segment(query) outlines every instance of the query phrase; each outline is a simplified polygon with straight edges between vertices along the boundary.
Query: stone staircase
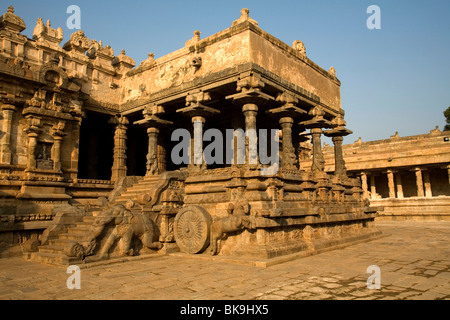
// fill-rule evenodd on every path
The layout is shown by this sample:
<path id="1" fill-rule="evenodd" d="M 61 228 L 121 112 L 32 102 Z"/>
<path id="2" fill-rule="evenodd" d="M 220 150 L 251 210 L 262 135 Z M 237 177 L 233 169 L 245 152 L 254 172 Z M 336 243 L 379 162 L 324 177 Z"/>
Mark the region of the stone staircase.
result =
<path id="1" fill-rule="evenodd" d="M 155 176 L 147 176 L 140 180 L 132 186 L 128 188 L 112 201 L 116 204 L 125 204 L 128 200 L 132 200 L 136 201 L 141 196 L 148 194 L 155 196 L 157 185 L 161 180 L 161 175 Z M 152 199 L 152 202 L 156 202 L 157 199 Z"/>
<path id="2" fill-rule="evenodd" d="M 65 231 L 49 239 L 47 244 L 39 246 L 37 252 L 26 253 L 24 258 L 42 263 L 58 265 L 63 265 L 80 264 L 84 262 L 80 259 L 67 257 L 64 250 L 73 242 L 77 242 L 85 247 L 87 246 L 86 238 L 87 240 L 90 227 L 94 222 L 97 214 L 103 210 L 100 208 L 93 208 L 88 210 L 84 216 L 70 224 L 65 225 Z M 110 202 L 110 205 L 119 204 L 126 204 L 128 200 L 138 201 L 143 206 L 139 206 L 131 210 L 144 210 L 143 207 L 150 208 L 158 202 L 162 191 L 166 189 L 172 179 L 178 179 L 184 175 L 174 172 L 169 172 L 165 174 L 154 176 L 147 176 L 138 180 L 138 182 L 125 189 Z"/>
<path id="3" fill-rule="evenodd" d="M 95 212 L 89 212 L 82 218 L 81 222 L 77 222 L 72 225 L 67 226 L 67 231 L 59 234 L 57 237 L 50 238 L 47 245 L 38 246 L 38 252 L 28 253 L 27 259 L 41 263 L 61 265 L 68 265 L 82 263 L 81 259 L 67 257 L 65 253 L 65 247 L 74 241 L 79 243 L 84 246 L 88 244 L 84 242 L 91 226 L 95 219 Z"/>

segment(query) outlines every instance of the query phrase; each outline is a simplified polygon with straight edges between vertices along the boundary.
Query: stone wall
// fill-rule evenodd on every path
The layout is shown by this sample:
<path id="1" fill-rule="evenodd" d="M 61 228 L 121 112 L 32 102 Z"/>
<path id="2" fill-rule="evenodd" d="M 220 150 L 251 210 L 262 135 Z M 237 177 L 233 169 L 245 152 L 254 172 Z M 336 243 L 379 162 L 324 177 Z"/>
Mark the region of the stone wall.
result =
<path id="1" fill-rule="evenodd" d="M 427 134 L 401 137 L 396 132 L 390 139 L 362 142 L 361 138 L 353 143 L 342 146 L 348 174 L 360 178 L 367 198 L 371 200 L 372 206 L 384 206 L 384 212 L 380 213 L 379 219 L 427 219 L 450 220 L 450 132 L 446 131 L 441 132 L 437 126 Z M 333 148 L 326 145 L 323 149 L 324 156 L 326 163 L 325 168 L 326 172 L 334 172 L 334 161 Z M 310 162 L 303 165 L 308 168 Z"/>

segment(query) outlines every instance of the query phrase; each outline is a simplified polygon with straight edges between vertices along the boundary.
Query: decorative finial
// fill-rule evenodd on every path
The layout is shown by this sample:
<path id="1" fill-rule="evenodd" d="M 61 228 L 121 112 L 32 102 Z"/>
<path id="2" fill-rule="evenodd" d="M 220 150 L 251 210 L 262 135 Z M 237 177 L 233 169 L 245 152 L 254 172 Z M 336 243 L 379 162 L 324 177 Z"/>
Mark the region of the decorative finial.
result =
<path id="1" fill-rule="evenodd" d="M 306 57 L 306 50 L 305 46 L 303 42 L 299 40 L 295 40 L 292 45 L 293 47 L 301 56 Z"/>
<path id="2" fill-rule="evenodd" d="M 257 26 L 258 26 L 258 23 L 256 21 L 249 17 L 249 10 L 248 8 L 244 8 L 240 11 L 241 13 L 241 15 L 239 19 L 234 21 L 232 24 L 232 26 L 239 24 L 243 22 L 247 21 Z"/>
<path id="3" fill-rule="evenodd" d="M 330 75 L 333 75 L 331 76 L 336 77 L 336 71 L 334 67 L 330 67 L 329 71 L 328 71 Z"/>
<path id="4" fill-rule="evenodd" d="M 122 49 L 121 51 L 121 55 L 126 55 L 125 49 Z"/>
<path id="5" fill-rule="evenodd" d="M 10 5 L 7 10 L 7 13 L 12 13 L 12 15 L 15 11 L 14 12 L 14 7 L 11 5 Z"/>
<path id="6" fill-rule="evenodd" d="M 244 17 L 249 17 L 249 9 L 247 8 L 243 8 L 241 11 L 241 16 Z"/>

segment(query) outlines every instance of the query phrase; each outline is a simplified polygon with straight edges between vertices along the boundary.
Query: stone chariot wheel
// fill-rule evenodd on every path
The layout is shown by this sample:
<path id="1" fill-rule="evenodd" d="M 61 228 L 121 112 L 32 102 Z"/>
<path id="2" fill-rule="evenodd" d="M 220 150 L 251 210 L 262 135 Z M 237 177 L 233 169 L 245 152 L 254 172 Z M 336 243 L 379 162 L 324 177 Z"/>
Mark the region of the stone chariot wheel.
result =
<path id="1" fill-rule="evenodd" d="M 185 253 L 194 254 L 200 253 L 206 249 L 210 242 L 210 228 L 212 219 L 208 212 L 203 208 L 199 206 L 190 206 L 181 209 L 175 217 L 174 226 L 174 234 L 176 242 L 181 251 Z"/>

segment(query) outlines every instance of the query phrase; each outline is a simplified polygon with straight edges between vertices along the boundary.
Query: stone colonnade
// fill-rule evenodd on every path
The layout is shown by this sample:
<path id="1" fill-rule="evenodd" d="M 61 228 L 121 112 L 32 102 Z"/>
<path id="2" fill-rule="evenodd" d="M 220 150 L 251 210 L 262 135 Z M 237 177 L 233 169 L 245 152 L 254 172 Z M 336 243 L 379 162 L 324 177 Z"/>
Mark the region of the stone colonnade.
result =
<path id="1" fill-rule="evenodd" d="M 224 98 L 238 106 L 243 118 L 244 129 L 247 134 L 245 138 L 245 164 L 254 169 L 259 165 L 258 153 L 256 149 L 258 140 L 257 131 L 257 117 L 260 116 L 262 107 L 273 106 L 273 108 L 264 108 L 269 116 L 278 122 L 282 135 L 282 144 L 280 148 L 281 168 L 286 169 L 299 169 L 301 159 L 296 156 L 293 142 L 292 131 L 295 116 L 307 115 L 310 120 L 299 122 L 299 126 L 304 129 L 310 129 L 310 134 L 301 134 L 300 140 L 312 135 L 313 151 L 313 172 L 325 177 L 321 140 L 322 134 L 331 137 L 335 147 L 336 170 L 335 175 L 342 177 L 346 176 L 345 164 L 342 152 L 342 138 L 352 132 L 346 129 L 342 111 L 333 121 L 325 119 L 325 112 L 318 106 L 309 106 L 309 112 L 297 106 L 299 100 L 292 94 L 285 92 L 281 93 L 275 98 L 260 91 L 265 85 L 258 74 L 249 74 L 242 75 L 237 84 L 237 93 Z M 194 140 L 203 142 L 203 132 L 206 121 L 213 115 L 222 112 L 207 105 L 211 100 L 210 94 L 201 90 L 196 90 L 187 94 L 185 107 L 175 110 L 178 114 L 188 117 L 192 123 L 191 132 L 191 160 L 187 168 L 206 168 L 204 161 L 200 156 L 203 152 L 203 143 L 193 144 Z M 163 128 L 174 123 L 160 118 L 165 115 L 163 106 L 154 104 L 146 107 L 143 111 L 144 119 L 134 122 L 134 124 L 146 127 L 149 139 L 147 158 L 147 176 L 159 175 L 164 169 L 158 167 L 157 150 L 158 136 Z M 126 157 L 126 150 L 124 146 L 126 137 L 126 124 L 120 123 L 116 126 L 115 147 L 114 157 L 113 180 L 117 180 L 121 176 L 126 175 L 125 161 Z M 249 137 L 248 133 L 257 135 L 254 137 Z M 117 166 L 120 162 L 122 169 Z M 238 129 L 233 125 L 234 130 Z"/>
<path id="2" fill-rule="evenodd" d="M 360 176 L 365 197 L 373 200 L 381 198 L 381 196 L 377 191 L 376 177 L 379 176 L 385 175 L 387 180 L 388 197 L 391 198 L 403 199 L 406 197 L 404 191 L 406 186 L 404 180 L 403 182 L 401 171 L 398 169 L 388 169 L 382 172 L 378 171 L 369 172 L 365 171 L 360 173 Z M 415 181 L 415 189 L 417 197 L 422 198 L 432 198 L 433 196 L 429 169 L 425 166 L 415 166 L 407 170 L 414 173 Z M 450 164 L 445 168 L 449 177 L 448 183 L 450 184 Z"/>

